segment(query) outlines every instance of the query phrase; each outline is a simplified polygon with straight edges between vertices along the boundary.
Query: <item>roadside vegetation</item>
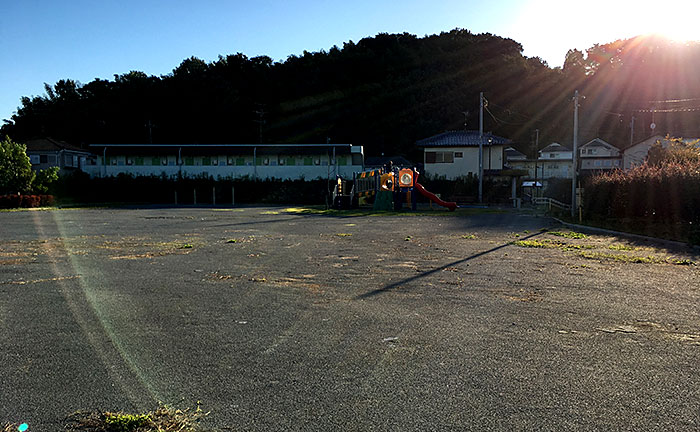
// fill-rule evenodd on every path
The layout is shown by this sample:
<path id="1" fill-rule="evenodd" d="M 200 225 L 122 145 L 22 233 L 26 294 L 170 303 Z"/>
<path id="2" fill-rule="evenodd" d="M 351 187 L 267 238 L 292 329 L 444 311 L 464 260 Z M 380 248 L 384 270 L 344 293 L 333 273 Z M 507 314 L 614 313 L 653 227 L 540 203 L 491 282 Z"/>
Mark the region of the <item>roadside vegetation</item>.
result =
<path id="1" fill-rule="evenodd" d="M 697 142 L 687 143 L 680 139 L 669 137 L 671 144 L 665 149 L 659 141 L 650 148 L 647 163 L 627 171 L 618 170 L 597 175 L 589 179 L 585 187 L 584 218 L 590 224 L 607 228 L 682 241 L 694 244 L 700 244 L 700 153 Z"/>
<path id="2" fill-rule="evenodd" d="M 36 172 L 32 170 L 30 160 L 26 153 L 26 147 L 22 144 L 16 143 L 6 136 L 0 143 L 0 209 L 16 208 L 21 207 L 27 208 L 53 205 L 53 196 L 48 195 L 50 185 L 58 180 L 58 167 L 52 167 Z"/>

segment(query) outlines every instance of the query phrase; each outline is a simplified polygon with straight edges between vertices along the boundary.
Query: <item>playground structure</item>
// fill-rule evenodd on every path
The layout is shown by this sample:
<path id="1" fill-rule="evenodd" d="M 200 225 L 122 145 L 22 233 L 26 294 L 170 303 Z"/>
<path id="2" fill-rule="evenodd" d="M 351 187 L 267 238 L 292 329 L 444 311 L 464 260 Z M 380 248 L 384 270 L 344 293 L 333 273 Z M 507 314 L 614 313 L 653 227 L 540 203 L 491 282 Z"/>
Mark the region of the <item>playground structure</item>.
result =
<path id="1" fill-rule="evenodd" d="M 409 204 L 414 211 L 417 204 L 417 194 L 421 194 L 431 201 L 452 211 L 457 208 L 457 203 L 444 201 L 434 194 L 428 191 L 418 182 L 419 171 L 409 168 L 389 167 L 353 173 L 353 180 L 347 180 L 337 176 L 332 196 L 332 206 L 337 209 L 347 209 L 371 204 L 374 210 L 401 210 L 405 204 Z"/>

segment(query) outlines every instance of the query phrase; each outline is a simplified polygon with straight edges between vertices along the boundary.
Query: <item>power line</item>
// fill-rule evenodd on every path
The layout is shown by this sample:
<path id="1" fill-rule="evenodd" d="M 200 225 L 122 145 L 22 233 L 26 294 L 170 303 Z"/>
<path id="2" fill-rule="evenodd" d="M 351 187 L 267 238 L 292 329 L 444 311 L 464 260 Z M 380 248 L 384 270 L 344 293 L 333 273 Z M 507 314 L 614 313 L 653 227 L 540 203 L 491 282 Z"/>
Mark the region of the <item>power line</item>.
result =
<path id="1" fill-rule="evenodd" d="M 515 123 L 509 122 L 502 120 L 498 119 L 488 108 L 486 105 L 484 108 L 489 115 L 498 123 L 517 126 L 520 125 L 524 125 L 528 123 Z"/>
<path id="2" fill-rule="evenodd" d="M 673 99 L 667 100 L 649 101 L 646 103 L 679 103 L 683 102 L 700 101 L 700 98 L 688 98 L 686 99 Z"/>
<path id="3" fill-rule="evenodd" d="M 633 112 L 646 113 L 666 113 L 687 112 L 691 112 L 700 111 L 700 107 L 694 107 L 681 108 L 663 109 L 647 109 L 633 110 Z"/>

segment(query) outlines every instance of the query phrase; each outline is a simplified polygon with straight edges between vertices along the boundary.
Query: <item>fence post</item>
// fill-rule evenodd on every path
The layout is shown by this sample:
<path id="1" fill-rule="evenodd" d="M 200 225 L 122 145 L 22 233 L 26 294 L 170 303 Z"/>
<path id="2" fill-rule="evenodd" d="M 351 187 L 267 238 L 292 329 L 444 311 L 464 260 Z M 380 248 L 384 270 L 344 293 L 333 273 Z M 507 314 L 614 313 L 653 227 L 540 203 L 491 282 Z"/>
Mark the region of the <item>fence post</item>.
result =
<path id="1" fill-rule="evenodd" d="M 179 204 L 178 203 L 177 190 L 174 191 L 175 205 Z"/>
<path id="2" fill-rule="evenodd" d="M 235 195 L 234 186 L 232 186 L 231 189 L 232 193 L 232 197 L 231 202 L 232 207 L 235 206 Z"/>
<path id="3" fill-rule="evenodd" d="M 215 190 L 215 186 L 213 186 L 212 189 L 212 201 L 213 205 L 216 205 Z"/>
<path id="4" fill-rule="evenodd" d="M 196 189 L 197 188 L 193 188 L 193 197 L 194 205 L 196 205 L 197 204 Z"/>

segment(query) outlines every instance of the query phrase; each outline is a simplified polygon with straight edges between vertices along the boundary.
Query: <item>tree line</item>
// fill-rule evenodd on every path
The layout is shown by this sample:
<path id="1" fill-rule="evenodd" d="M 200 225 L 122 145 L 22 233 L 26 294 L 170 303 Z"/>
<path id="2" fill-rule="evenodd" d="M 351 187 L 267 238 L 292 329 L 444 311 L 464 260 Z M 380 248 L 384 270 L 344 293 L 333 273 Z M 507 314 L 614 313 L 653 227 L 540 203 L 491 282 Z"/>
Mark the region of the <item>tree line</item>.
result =
<path id="1" fill-rule="evenodd" d="M 484 129 L 513 140 L 517 148 L 533 157 L 533 130 L 540 130 L 540 148 L 554 140 L 570 147 L 573 126 L 571 97 L 576 88 L 587 98 L 581 103 L 581 140 L 600 137 L 621 148 L 630 142 L 632 116 L 636 122 L 635 135 L 639 140 L 651 134 L 650 123 L 655 123 L 658 132 L 684 136 L 699 132 L 694 122 L 695 96 L 700 95 L 700 75 L 692 73 L 700 63 L 700 43 L 677 43 L 655 37 L 640 37 L 593 46 L 585 52 L 570 50 L 562 68 L 551 68 L 542 59 L 523 56 L 523 46 L 511 39 L 457 29 L 421 38 L 411 34 L 381 34 L 316 52 L 304 52 L 277 63 L 267 56 L 248 57 L 241 53 L 223 56 L 210 63 L 194 57 L 185 60 L 168 75 L 151 76 L 137 70 L 84 84 L 68 78 L 45 86 L 45 95 L 22 98 L 17 112 L 0 127 L 0 133 L 20 142 L 46 135 L 81 146 L 96 143 L 283 143 L 340 142 L 364 145 L 368 155 L 399 154 L 421 161 L 422 157 L 414 141 L 448 130 L 478 128 L 479 92 L 483 91 L 488 101 Z"/>

